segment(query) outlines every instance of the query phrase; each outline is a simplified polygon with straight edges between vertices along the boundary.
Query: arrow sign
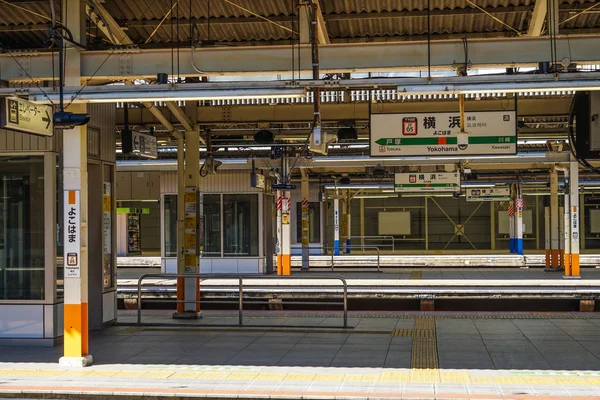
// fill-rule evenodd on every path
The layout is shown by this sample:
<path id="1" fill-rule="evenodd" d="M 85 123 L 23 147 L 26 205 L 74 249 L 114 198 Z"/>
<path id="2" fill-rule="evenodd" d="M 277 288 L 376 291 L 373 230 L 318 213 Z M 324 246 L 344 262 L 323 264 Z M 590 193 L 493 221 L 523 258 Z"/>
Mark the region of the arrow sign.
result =
<path id="1" fill-rule="evenodd" d="M 48 110 L 45 110 L 45 117 L 42 117 L 42 121 L 47 123 L 45 129 L 48 129 L 52 121 L 48 112 Z"/>
<path id="2" fill-rule="evenodd" d="M 53 112 L 51 106 L 36 104 L 17 97 L 2 99 L 1 110 L 0 127 L 32 134 L 46 136 L 52 136 L 54 132 L 52 120 L 51 116 Z"/>

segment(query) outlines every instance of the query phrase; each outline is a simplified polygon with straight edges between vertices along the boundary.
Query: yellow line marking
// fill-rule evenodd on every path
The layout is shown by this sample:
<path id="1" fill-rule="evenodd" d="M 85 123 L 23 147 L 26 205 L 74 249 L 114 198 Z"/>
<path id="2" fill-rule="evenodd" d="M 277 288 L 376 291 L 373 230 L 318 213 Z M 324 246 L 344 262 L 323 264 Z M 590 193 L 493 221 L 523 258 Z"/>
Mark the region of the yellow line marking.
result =
<path id="1" fill-rule="evenodd" d="M 413 270 L 410 275 L 410 280 L 421 280 L 422 278 L 422 271 L 420 270 Z"/>
<path id="2" fill-rule="evenodd" d="M 254 379 L 259 380 L 270 380 L 281 381 L 285 379 L 287 375 L 288 374 L 282 373 L 261 373 Z"/>
<path id="3" fill-rule="evenodd" d="M 311 381 L 315 378 L 315 374 L 288 374 L 285 379 L 287 381 L 291 381 L 289 380 L 296 381 Z"/>
<path id="4" fill-rule="evenodd" d="M 227 378 L 227 379 L 236 380 L 252 380 L 258 377 L 259 373 L 239 372 L 235 372 L 230 374 Z"/>

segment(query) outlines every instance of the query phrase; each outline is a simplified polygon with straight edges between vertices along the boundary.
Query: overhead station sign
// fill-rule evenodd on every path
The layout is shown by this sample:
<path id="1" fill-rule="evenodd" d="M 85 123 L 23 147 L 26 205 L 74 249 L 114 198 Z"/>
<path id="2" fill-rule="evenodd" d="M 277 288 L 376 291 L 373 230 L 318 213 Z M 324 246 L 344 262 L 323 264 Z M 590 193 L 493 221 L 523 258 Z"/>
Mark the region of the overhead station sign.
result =
<path id="1" fill-rule="evenodd" d="M 467 188 L 466 191 L 466 200 L 474 202 L 491 201 L 510 201 L 510 188 Z"/>
<path id="2" fill-rule="evenodd" d="M 20 98 L 14 97 L 10 98 L 2 99 L 1 123 L 0 124 L 2 128 L 10 129 L 27 133 L 45 136 L 53 136 L 53 110 L 51 106 L 36 104 Z"/>
<path id="3" fill-rule="evenodd" d="M 395 192 L 456 192 L 460 191 L 460 173 L 396 173 L 395 176 L 395 185 L 394 183 Z"/>
<path id="4" fill-rule="evenodd" d="M 517 148 L 516 117 L 516 111 L 490 111 L 486 112 L 465 112 L 465 133 L 460 133 L 460 116 L 458 112 L 450 113 L 377 114 L 371 114 L 370 131 L 370 156 L 376 157 L 451 155 L 458 156 L 504 154 L 516 154 Z"/>
<path id="5" fill-rule="evenodd" d="M 154 136 L 130 130 L 124 130 L 121 132 L 122 138 L 122 149 L 124 154 L 128 154 L 132 153 L 141 157 L 154 159 L 157 158 L 157 140 Z"/>

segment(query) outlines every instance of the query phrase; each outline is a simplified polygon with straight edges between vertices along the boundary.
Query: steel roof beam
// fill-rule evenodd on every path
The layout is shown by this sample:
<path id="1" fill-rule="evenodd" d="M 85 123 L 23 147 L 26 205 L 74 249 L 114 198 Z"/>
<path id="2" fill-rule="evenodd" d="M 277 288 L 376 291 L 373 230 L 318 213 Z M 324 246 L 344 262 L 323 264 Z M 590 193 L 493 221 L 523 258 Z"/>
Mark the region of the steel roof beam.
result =
<path id="1" fill-rule="evenodd" d="M 361 43 L 321 45 L 320 50 L 320 67 L 322 73 L 338 73 L 362 71 L 403 71 L 427 68 L 427 42 L 396 42 L 391 43 Z M 289 73 L 292 66 L 289 46 L 271 46 L 267 47 L 229 47 L 196 49 L 196 65 L 207 75 L 253 75 Z M 81 75 L 83 79 L 117 80 L 146 77 L 154 78 L 158 72 L 167 72 L 171 70 L 171 49 L 146 50 L 132 49 L 120 50 L 92 51 L 82 52 Z M 512 38 L 473 40 L 469 41 L 470 66 L 474 68 L 520 66 L 537 66 L 539 62 L 548 61 L 550 44 L 545 37 Z M 38 80 L 52 80 L 52 53 L 21 53 L 11 52 L 12 57 L 21 58 L 20 66 L 8 53 L 0 56 L 0 68 L 4 80 L 10 81 L 31 82 L 27 74 Z M 569 58 L 572 63 L 600 63 L 600 36 L 557 37 L 557 59 Z M 463 40 L 433 41 L 431 48 L 432 69 L 456 69 L 456 61 L 464 59 Z M 179 74 L 183 76 L 198 76 L 191 64 L 191 49 L 180 49 L 180 63 Z M 309 45 L 301 48 L 301 69 L 308 74 L 312 69 Z"/>
<path id="2" fill-rule="evenodd" d="M 107 38 L 113 45 L 131 45 L 133 42 L 113 17 L 100 2 L 99 0 L 87 0 L 86 12 L 91 21 L 98 26 L 98 27 Z"/>

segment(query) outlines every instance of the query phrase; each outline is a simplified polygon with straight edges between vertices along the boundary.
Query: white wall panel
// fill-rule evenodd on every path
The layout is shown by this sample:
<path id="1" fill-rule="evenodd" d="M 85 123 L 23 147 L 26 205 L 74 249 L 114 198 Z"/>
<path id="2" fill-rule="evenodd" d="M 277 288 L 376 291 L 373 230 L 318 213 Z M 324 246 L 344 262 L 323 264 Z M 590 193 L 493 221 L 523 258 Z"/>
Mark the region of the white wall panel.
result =
<path id="1" fill-rule="evenodd" d="M 262 189 L 258 189 L 250 187 L 250 174 L 248 170 L 233 171 L 232 170 L 219 172 L 216 174 L 210 174 L 204 178 L 200 178 L 200 191 L 203 193 L 224 193 L 247 192 L 262 192 Z M 160 174 L 161 186 L 161 193 L 170 194 L 177 193 L 177 171 L 165 171 Z"/>
<path id="2" fill-rule="evenodd" d="M 2 305 L 0 308 L 0 338 L 44 338 L 44 305 Z"/>

